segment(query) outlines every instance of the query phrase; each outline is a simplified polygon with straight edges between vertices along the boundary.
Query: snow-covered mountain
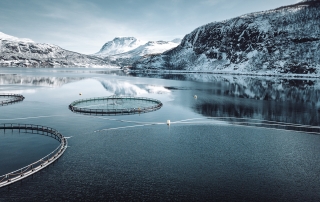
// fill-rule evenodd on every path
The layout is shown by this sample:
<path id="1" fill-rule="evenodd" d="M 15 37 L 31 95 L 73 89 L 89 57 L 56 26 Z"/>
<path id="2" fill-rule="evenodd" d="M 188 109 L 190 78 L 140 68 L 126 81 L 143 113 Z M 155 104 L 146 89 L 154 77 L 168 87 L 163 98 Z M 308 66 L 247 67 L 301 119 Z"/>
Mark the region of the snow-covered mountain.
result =
<path id="1" fill-rule="evenodd" d="M 120 54 L 134 49 L 146 43 L 145 41 L 139 40 L 134 37 L 117 37 L 110 41 L 104 44 L 98 53 L 94 54 L 93 55 L 104 58 L 105 57 L 112 55 Z"/>
<path id="2" fill-rule="evenodd" d="M 309 0 L 267 11 L 248 14 L 238 17 L 220 22 L 213 22 L 200 27 L 184 37 L 180 45 L 173 49 L 165 52 L 160 55 L 150 55 L 149 57 L 141 59 L 133 64 L 134 68 L 138 69 L 153 68 L 159 69 L 227 72 L 250 73 L 265 73 L 269 74 L 286 73 L 295 73 L 299 74 L 314 73 L 320 73 L 320 0 Z"/>
<path id="3" fill-rule="evenodd" d="M 35 42 L 30 39 L 24 38 L 19 38 L 5 34 L 5 33 L 0 32 L 0 40 L 14 41 L 17 42 L 33 43 Z"/>
<path id="4" fill-rule="evenodd" d="M 182 40 L 181 38 L 176 38 L 171 41 L 171 42 L 175 43 L 180 44 Z"/>
<path id="5" fill-rule="evenodd" d="M 149 42 L 136 48 L 132 50 L 121 54 L 113 55 L 113 57 L 118 58 L 130 58 L 152 54 L 160 54 L 175 47 L 179 45 L 178 43 L 163 41 L 149 41 Z"/>
<path id="6" fill-rule="evenodd" d="M 94 56 L 90 56 L 70 51 L 65 50 L 55 45 L 40 43 L 36 43 L 29 39 L 20 39 L 0 32 L 0 66 L 11 66 L 34 67 L 90 67 L 111 67 L 111 65 L 106 61 L 100 58 Z"/>
<path id="7" fill-rule="evenodd" d="M 175 47 L 179 45 L 178 43 L 163 41 L 150 41 L 145 44 L 138 47 L 130 51 L 123 53 L 115 55 L 110 56 L 105 59 L 107 59 L 119 65 L 120 66 L 126 66 L 131 65 L 136 61 L 143 57 L 150 55 L 155 55 L 160 54 Z"/>

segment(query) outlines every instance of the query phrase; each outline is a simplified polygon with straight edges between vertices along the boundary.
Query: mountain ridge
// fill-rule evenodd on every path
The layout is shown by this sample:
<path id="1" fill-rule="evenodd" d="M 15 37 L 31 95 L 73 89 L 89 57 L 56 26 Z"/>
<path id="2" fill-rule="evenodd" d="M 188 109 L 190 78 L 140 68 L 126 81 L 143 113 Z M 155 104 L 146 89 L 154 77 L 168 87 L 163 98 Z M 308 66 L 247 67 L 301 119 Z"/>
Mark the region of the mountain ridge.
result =
<path id="1" fill-rule="evenodd" d="M 119 49 L 114 50 L 114 46 L 111 45 L 114 44 L 114 40 L 107 42 L 101 49 L 101 50 L 105 51 L 94 55 L 97 56 L 109 61 L 111 63 L 122 67 L 125 66 L 130 66 L 137 60 L 145 56 L 145 55 L 149 55 L 160 54 L 173 48 L 177 46 L 178 46 L 179 43 L 174 42 L 170 41 L 149 41 L 141 45 L 134 48 L 132 48 L 133 46 L 129 47 L 130 43 L 126 43 L 127 39 L 133 38 L 134 39 L 138 41 L 136 38 L 132 37 L 118 38 L 118 37 L 114 39 L 118 39 L 122 40 L 122 43 L 118 43 L 117 46 L 121 48 Z M 129 49 L 131 50 L 123 52 L 123 50 L 127 50 Z M 111 54 L 115 52 L 120 52 L 116 54 Z M 175 41 L 179 41 L 179 39 L 174 39 Z"/>
<path id="2" fill-rule="evenodd" d="M 270 10 L 246 14 L 241 16 L 219 22 L 209 23 L 199 27 L 185 36 L 179 46 L 160 55 L 155 55 L 141 59 L 133 64 L 134 69 L 160 69 L 175 70 L 210 71 L 249 72 L 290 73 L 315 73 L 319 72 L 320 66 L 320 53 L 319 49 L 320 31 L 319 27 L 320 21 L 320 16 L 319 12 L 320 5 L 320 1 L 307 1 Z"/>
<path id="3" fill-rule="evenodd" d="M 16 37 L 5 34 L 0 31 L 0 66 L 7 66 L 12 67 L 16 66 L 25 67 L 68 67 L 72 66 L 77 67 L 112 67 L 112 65 L 106 61 L 100 58 L 94 56 L 90 56 L 63 49 L 58 46 L 50 44 L 42 43 L 37 43 L 29 39 L 20 39 Z"/>
<path id="4" fill-rule="evenodd" d="M 147 42 L 134 38 L 136 37 L 116 37 L 111 41 L 109 41 L 104 44 L 100 50 L 100 51 L 92 55 L 97 56 L 102 58 L 112 55 L 120 54 L 126 52 L 127 52 L 136 48 L 146 43 Z"/>

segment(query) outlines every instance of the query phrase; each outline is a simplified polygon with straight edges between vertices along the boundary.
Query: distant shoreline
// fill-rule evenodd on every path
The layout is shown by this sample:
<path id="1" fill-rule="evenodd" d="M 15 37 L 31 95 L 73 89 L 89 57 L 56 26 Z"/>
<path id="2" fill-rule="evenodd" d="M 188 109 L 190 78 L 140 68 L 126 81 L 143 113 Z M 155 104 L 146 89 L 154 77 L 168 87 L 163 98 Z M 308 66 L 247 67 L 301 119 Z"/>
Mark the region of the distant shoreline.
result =
<path id="1" fill-rule="evenodd" d="M 320 78 L 320 74 L 297 74 L 277 73 L 259 73 L 245 72 L 241 72 L 221 71 L 196 71 L 176 70 L 128 70 L 128 72 L 133 73 L 145 73 L 149 74 L 150 73 L 154 74 L 158 73 L 165 74 L 193 74 L 193 73 L 197 74 L 201 73 L 208 74 L 230 75 L 241 75 L 252 76 L 256 76 L 267 77 L 265 76 L 280 77 L 299 78 Z"/>

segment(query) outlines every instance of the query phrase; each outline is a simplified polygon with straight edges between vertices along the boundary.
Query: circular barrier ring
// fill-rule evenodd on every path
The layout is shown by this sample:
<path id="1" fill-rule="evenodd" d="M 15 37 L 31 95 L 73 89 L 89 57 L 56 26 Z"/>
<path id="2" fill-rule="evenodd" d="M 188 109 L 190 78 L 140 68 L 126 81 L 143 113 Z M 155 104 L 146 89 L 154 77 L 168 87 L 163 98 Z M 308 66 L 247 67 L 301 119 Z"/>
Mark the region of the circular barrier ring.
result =
<path id="1" fill-rule="evenodd" d="M 73 102 L 69 105 L 69 109 L 73 112 L 78 113 L 90 115 L 125 115 L 141 113 L 145 113 L 153 111 L 160 109 L 163 105 L 161 101 L 151 98 L 142 97 L 122 96 L 110 96 L 106 97 L 99 97 L 84 99 L 77 100 Z M 90 105 L 85 105 L 89 103 Z"/>
<path id="2" fill-rule="evenodd" d="M 1 176 L 0 177 L 0 188 L 11 184 L 17 182 L 30 176 L 36 173 L 45 168 L 57 160 L 65 151 L 67 147 L 68 143 L 66 138 L 60 133 L 56 130 L 52 128 L 44 126 L 29 124 L 5 123 L 7 124 L 0 124 L 0 130 L 4 130 L 4 132 L 8 131 L 10 132 L 14 130 L 18 130 L 20 132 L 37 134 L 44 135 L 48 136 L 55 139 L 60 142 L 59 146 L 53 151 L 44 157 L 39 160 L 19 169 Z"/>
<path id="3" fill-rule="evenodd" d="M 18 94 L 16 94 L 0 93 L 0 98 L 7 98 L 9 99 L 0 100 L 0 106 L 2 106 L 12 104 L 14 103 L 23 101 L 26 98 L 22 95 Z"/>

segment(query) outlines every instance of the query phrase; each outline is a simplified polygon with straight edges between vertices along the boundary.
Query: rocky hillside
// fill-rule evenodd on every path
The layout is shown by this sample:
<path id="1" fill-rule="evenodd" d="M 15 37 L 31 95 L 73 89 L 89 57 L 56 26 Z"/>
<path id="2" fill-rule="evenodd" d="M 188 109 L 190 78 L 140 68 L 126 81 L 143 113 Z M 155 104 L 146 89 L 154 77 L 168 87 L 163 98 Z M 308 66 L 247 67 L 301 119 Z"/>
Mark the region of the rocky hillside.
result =
<path id="1" fill-rule="evenodd" d="M 159 69 L 182 70 L 224 72 L 247 73 L 261 73 L 276 74 L 281 73 L 308 74 L 320 74 L 320 0 L 306 0 L 296 4 L 282 7 L 269 11 L 253 13 L 220 22 L 215 22 L 199 27 L 189 34 L 185 36 L 179 46 L 160 55 L 153 55 L 138 61 L 134 64 L 134 69 Z"/>
<path id="2" fill-rule="evenodd" d="M 9 66 L 32 67 L 96 67 L 112 67 L 109 63 L 102 59 L 94 56 L 90 56 L 70 51 L 65 50 L 55 45 L 39 43 L 36 43 L 29 39 L 20 39 L 0 32 L 0 66 Z"/>

